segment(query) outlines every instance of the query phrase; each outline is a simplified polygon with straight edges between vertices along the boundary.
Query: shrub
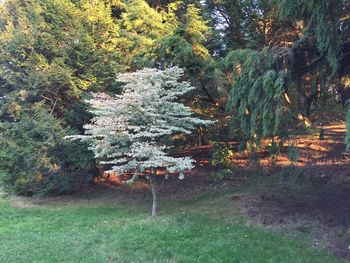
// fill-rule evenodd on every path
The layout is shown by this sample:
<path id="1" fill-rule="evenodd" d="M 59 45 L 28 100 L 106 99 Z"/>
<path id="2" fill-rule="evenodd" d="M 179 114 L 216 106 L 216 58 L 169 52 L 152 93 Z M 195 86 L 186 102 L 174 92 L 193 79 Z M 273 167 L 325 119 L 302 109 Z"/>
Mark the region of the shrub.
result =
<path id="1" fill-rule="evenodd" d="M 63 139 L 64 136 L 73 132 L 63 127 L 62 123 L 46 111 L 40 104 L 36 107 L 21 111 L 22 112 L 11 121 L 0 122 L 0 157 L 1 161 L 0 166 L 3 175 L 0 179 L 5 190 L 21 194 L 30 194 L 40 192 L 46 193 L 67 190 L 77 182 L 83 181 L 77 174 L 85 174 L 92 170 L 93 166 L 91 153 L 85 148 L 83 143 L 73 142 L 68 142 Z"/>
<path id="2" fill-rule="evenodd" d="M 230 164 L 233 153 L 232 147 L 227 143 L 219 142 L 217 142 L 213 144 L 211 159 L 211 165 L 215 167 L 221 168 L 225 168 L 226 167 Z"/>

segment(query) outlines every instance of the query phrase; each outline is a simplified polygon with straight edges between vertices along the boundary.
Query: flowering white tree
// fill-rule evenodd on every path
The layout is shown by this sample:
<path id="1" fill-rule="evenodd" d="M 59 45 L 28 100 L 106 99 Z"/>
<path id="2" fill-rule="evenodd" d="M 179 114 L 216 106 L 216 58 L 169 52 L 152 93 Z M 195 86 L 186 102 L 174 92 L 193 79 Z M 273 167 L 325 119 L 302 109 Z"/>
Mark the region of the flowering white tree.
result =
<path id="1" fill-rule="evenodd" d="M 93 98 L 87 101 L 92 106 L 91 111 L 95 116 L 89 124 L 85 125 L 85 135 L 70 136 L 71 139 L 79 139 L 88 142 L 97 159 L 101 159 L 106 164 L 113 164 L 112 169 L 119 174 L 131 172 L 135 175 L 144 174 L 148 178 L 153 199 L 152 216 L 156 215 L 157 203 L 156 168 L 164 168 L 170 173 L 180 173 L 180 179 L 183 175 L 182 172 L 194 168 L 194 160 L 189 157 L 175 158 L 167 155 L 168 146 L 164 144 L 164 139 L 175 133 L 184 133 L 188 134 L 198 125 L 207 125 L 212 122 L 193 117 L 190 108 L 176 101 L 178 97 L 194 89 L 188 82 L 178 80 L 183 76 L 183 70 L 177 67 L 173 67 L 165 70 L 146 69 L 131 73 L 119 74 L 116 79 L 125 84 L 121 95 L 110 96 L 103 93 L 93 94 Z"/>

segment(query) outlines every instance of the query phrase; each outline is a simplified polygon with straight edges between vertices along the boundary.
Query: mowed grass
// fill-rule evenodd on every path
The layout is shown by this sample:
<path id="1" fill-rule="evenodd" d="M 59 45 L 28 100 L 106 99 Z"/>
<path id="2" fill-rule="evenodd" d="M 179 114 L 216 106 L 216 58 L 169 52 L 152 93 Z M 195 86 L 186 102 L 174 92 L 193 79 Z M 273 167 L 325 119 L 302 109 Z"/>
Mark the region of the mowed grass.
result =
<path id="1" fill-rule="evenodd" d="M 205 207 L 197 208 L 216 197 L 205 198 L 202 203 L 195 202 L 186 204 L 186 212 L 176 209 L 164 209 L 160 216 L 153 218 L 148 215 L 148 202 L 131 206 L 116 202 L 112 205 L 104 202 L 94 202 L 94 194 L 87 203 L 48 204 L 37 207 L 19 208 L 11 207 L 8 200 L 0 199 L 0 263 L 31 262 L 89 262 L 93 263 L 102 262 L 240 262 L 244 263 L 255 262 L 291 262 L 296 263 L 315 262 L 344 262 L 325 252 L 311 247 L 303 241 L 275 232 L 242 223 L 236 223 L 223 219 L 219 221 L 220 215 L 210 216 L 211 205 L 205 212 Z M 176 207 L 176 200 L 169 207 Z M 184 205 L 182 200 L 178 206 Z"/>

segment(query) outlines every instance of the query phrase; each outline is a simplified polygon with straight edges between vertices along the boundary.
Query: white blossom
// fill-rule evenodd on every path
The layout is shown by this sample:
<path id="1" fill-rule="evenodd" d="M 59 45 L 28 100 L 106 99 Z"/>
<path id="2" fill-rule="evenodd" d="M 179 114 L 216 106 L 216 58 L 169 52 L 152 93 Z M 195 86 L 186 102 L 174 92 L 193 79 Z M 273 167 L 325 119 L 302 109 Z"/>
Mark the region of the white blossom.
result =
<path id="1" fill-rule="evenodd" d="M 169 173 L 180 172 L 194 168 L 194 160 L 189 157 L 174 158 L 166 154 L 168 147 L 163 143 L 163 139 L 175 133 L 184 133 L 188 134 L 198 125 L 207 125 L 213 122 L 193 117 L 190 108 L 176 101 L 178 97 L 194 89 L 187 81 L 178 82 L 183 75 L 183 70 L 177 67 L 164 70 L 146 69 L 132 73 L 117 74 L 117 81 L 124 83 L 123 94 L 113 96 L 103 93 L 93 94 L 93 98 L 87 101 L 91 106 L 91 111 L 95 116 L 90 123 L 84 126 L 85 135 L 75 135 L 67 138 L 86 141 L 90 144 L 90 148 L 94 153 L 95 157 L 101 159 L 105 163 L 113 165 L 112 169 L 121 174 L 131 170 L 137 173 L 161 167 L 166 168 Z M 183 179 L 182 172 L 178 178 Z"/>
<path id="2" fill-rule="evenodd" d="M 182 180 L 184 179 L 184 174 L 181 172 L 179 175 L 179 179 Z"/>

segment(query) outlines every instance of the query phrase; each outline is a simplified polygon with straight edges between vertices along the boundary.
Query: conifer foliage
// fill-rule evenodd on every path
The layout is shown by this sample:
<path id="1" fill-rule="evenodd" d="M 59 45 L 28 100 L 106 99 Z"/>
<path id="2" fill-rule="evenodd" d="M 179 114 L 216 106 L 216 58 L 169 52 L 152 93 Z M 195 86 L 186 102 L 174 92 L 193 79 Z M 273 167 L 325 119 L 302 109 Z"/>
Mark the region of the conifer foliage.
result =
<path id="1" fill-rule="evenodd" d="M 104 93 L 94 94 L 92 99 L 86 101 L 92 106 L 91 111 L 95 116 L 89 124 L 85 125 L 85 135 L 70 136 L 69 138 L 87 141 L 96 158 L 101 159 L 106 164 L 111 164 L 113 170 L 120 174 L 131 171 L 134 175 L 145 174 L 149 181 L 153 199 L 152 215 L 156 215 L 156 168 L 164 168 L 170 173 L 180 173 L 180 178 L 184 177 L 182 172 L 194 167 L 194 160 L 189 157 L 172 157 L 167 154 L 168 147 L 163 140 L 173 134 L 182 133 L 189 134 L 198 125 L 209 125 L 211 121 L 200 119 L 192 116 L 190 108 L 176 101 L 177 98 L 194 89 L 188 82 L 178 80 L 183 76 L 183 70 L 177 67 L 164 70 L 151 69 L 147 68 L 133 73 L 125 73 L 117 76 L 118 81 L 125 83 L 124 89 L 121 95 L 110 96 Z"/>
<path id="2" fill-rule="evenodd" d="M 287 75 L 285 72 L 285 62 L 279 64 L 280 69 L 276 70 L 275 66 L 278 61 L 278 56 L 276 50 L 270 49 L 265 49 L 262 51 L 245 50 L 243 53 L 241 50 L 233 51 L 229 54 L 229 59 L 231 64 L 232 70 L 236 71 L 237 75 L 235 82 L 231 91 L 231 97 L 227 106 L 227 110 L 236 116 L 235 120 L 241 129 L 241 135 L 243 142 L 248 141 L 254 142 L 258 144 L 262 138 L 278 136 L 282 138 L 288 135 L 287 130 L 292 121 L 288 107 L 289 99 L 286 90 Z M 263 68 L 266 72 L 261 72 Z"/>

